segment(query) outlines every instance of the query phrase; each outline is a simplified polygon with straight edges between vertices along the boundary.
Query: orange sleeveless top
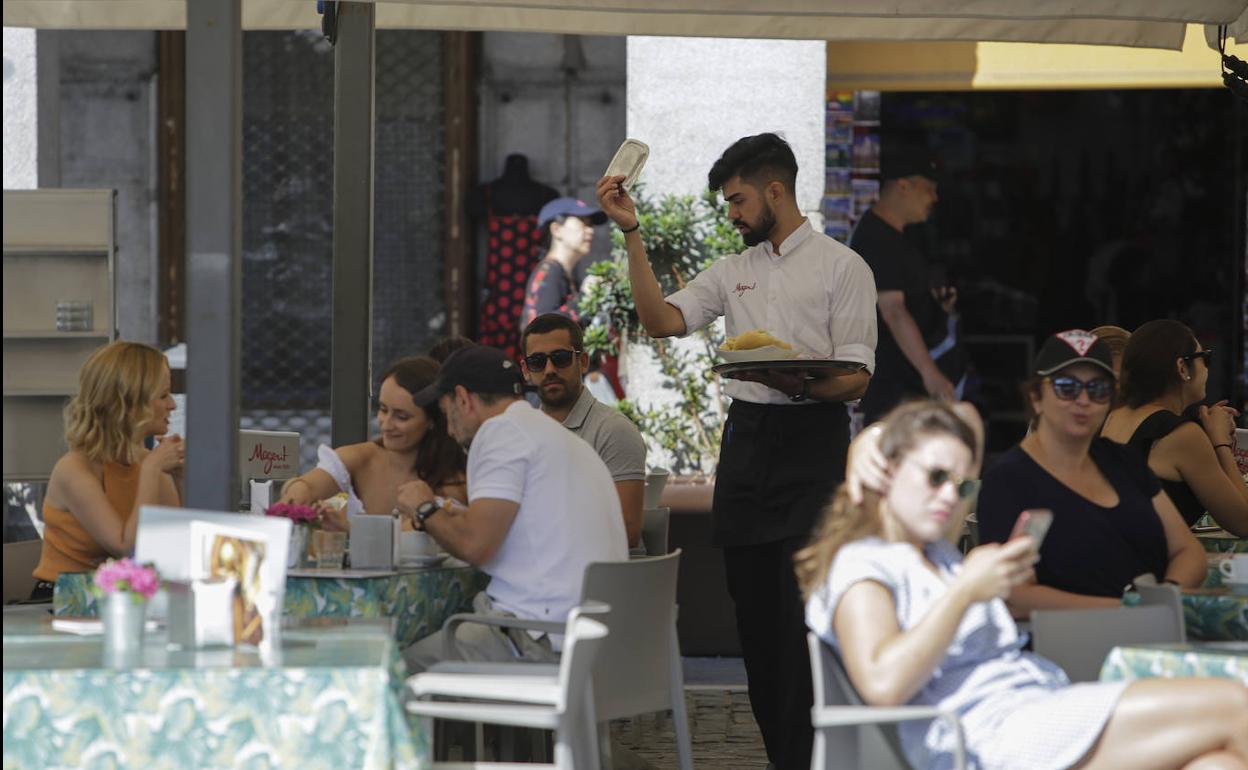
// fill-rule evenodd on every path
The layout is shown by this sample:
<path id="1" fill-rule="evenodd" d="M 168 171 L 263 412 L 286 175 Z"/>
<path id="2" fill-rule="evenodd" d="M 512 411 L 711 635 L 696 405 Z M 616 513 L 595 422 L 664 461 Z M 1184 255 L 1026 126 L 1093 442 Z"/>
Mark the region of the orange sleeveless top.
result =
<path id="1" fill-rule="evenodd" d="M 34 578 L 54 583 L 61 572 L 91 572 L 111 555 L 95 542 L 71 513 L 51 506 L 45 501 L 43 507 L 45 530 L 40 560 L 33 573 Z M 140 466 L 137 462 L 129 466 L 109 462 L 104 464 L 103 481 L 104 492 L 112 507 L 120 515 L 123 528 L 131 516 L 138 489 Z"/>

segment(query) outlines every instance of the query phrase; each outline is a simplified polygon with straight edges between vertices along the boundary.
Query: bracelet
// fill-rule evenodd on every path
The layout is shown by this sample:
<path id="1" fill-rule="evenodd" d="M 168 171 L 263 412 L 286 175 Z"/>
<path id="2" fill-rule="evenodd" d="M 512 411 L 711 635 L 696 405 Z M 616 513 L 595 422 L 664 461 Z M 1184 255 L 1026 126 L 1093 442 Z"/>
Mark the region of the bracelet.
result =
<path id="1" fill-rule="evenodd" d="M 639 229 L 640 225 L 639 221 L 632 227 L 627 229 L 621 228 L 620 231 L 623 234 L 631 233 Z"/>
<path id="2" fill-rule="evenodd" d="M 1220 443 L 1218 444 L 1214 444 L 1215 451 L 1219 448 L 1225 447 L 1229 449 L 1233 449 L 1233 445 L 1230 443 Z"/>

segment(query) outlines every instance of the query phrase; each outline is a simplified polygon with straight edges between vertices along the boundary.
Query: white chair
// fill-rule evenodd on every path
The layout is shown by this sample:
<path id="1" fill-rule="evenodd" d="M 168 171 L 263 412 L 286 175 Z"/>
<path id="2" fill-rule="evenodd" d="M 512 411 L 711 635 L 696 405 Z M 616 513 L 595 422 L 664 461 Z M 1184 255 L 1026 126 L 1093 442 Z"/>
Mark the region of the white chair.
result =
<path id="1" fill-rule="evenodd" d="M 663 489 L 670 478 L 670 470 L 659 468 L 655 468 L 648 471 L 644 482 L 644 509 L 660 508 Z"/>
<path id="2" fill-rule="evenodd" d="M 1140 606 L 1163 606 L 1169 609 L 1177 626 L 1178 643 L 1187 643 L 1184 613 L 1182 602 L 1182 595 L 1179 587 L 1173 584 L 1148 585 L 1136 580 L 1134 587 L 1141 598 Z"/>
<path id="3" fill-rule="evenodd" d="M 1146 606 L 1064 610 L 1034 610 L 1031 615 L 1031 631 L 1034 651 L 1062 668 L 1072 682 L 1097 681 L 1102 664 L 1112 648 L 1123 644 L 1146 643 L 1174 643 L 1183 638 L 1182 613 L 1177 614 L 1172 606 L 1152 605 Z"/>
<path id="4" fill-rule="evenodd" d="M 810 770 L 842 770 L 847 767 L 865 770 L 911 770 L 901 746 L 895 727 L 897 723 L 915 720 L 939 719 L 948 723 L 955 736 L 954 770 L 963 770 L 966 766 L 964 739 L 961 723 L 956 714 L 935 707 L 917 706 L 879 707 L 865 705 L 847 675 L 837 654 L 814 633 L 808 632 L 807 636 L 812 674 L 814 702 L 811 713 L 815 732 Z"/>
<path id="5" fill-rule="evenodd" d="M 670 507 L 658 507 L 643 511 L 643 528 L 641 537 L 646 549 L 646 556 L 660 556 L 668 553 L 669 543 Z"/>
<path id="6" fill-rule="evenodd" d="M 593 673 L 595 709 L 599 723 L 671 709 L 680 770 L 692 770 L 692 750 L 684 697 L 683 674 L 676 628 L 677 609 L 675 601 L 680 549 L 670 554 L 618 562 L 595 562 L 586 567 L 581 596 L 582 604 L 599 603 L 612 607 L 609 613 L 598 617 L 611 631 Z M 454 629 L 464 621 L 558 633 L 560 624 L 503 617 L 462 614 L 450 617 L 444 626 L 447 643 L 446 657 L 453 657 Z M 508 674 L 523 677 L 542 665 L 529 663 L 469 663 L 453 661 L 435 664 L 429 672 L 487 672 L 497 675 Z M 603 741 L 602 750 L 609 751 L 609 741 Z"/>
<path id="7" fill-rule="evenodd" d="M 420 700 L 409 700 L 405 706 L 409 713 L 425 717 L 428 722 L 434 718 L 554 730 L 554 764 L 547 766 L 562 770 L 598 770 L 600 753 L 594 704 L 592 670 L 609 634 L 607 627 L 597 619 L 605 616 L 610 609 L 602 604 L 574 608 L 561 630 L 566 634 L 561 663 L 556 667 L 533 667 L 540 669 L 519 675 L 512 674 L 427 672 L 410 677 L 406 687 Z M 434 770 L 462 770 L 468 768 L 505 767 L 499 763 L 433 763 Z M 456 701 L 434 701 L 434 697 L 454 698 Z"/>

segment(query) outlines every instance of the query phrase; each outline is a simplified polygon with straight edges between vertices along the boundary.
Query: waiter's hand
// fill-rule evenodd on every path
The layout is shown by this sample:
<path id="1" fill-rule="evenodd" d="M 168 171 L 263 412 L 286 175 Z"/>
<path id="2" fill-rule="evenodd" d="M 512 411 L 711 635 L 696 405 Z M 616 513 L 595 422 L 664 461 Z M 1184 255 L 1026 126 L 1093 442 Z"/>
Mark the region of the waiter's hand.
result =
<path id="1" fill-rule="evenodd" d="M 614 223 L 622 229 L 631 229 L 637 225 L 636 205 L 622 183 L 626 177 L 621 176 L 602 177 L 598 182 L 596 188 L 596 194 L 600 207 Z"/>
<path id="2" fill-rule="evenodd" d="M 807 371 L 803 369 L 761 369 L 759 370 L 747 370 L 728 375 L 729 377 L 745 381 L 756 382 L 778 391 L 789 397 L 800 394 L 807 378 Z"/>

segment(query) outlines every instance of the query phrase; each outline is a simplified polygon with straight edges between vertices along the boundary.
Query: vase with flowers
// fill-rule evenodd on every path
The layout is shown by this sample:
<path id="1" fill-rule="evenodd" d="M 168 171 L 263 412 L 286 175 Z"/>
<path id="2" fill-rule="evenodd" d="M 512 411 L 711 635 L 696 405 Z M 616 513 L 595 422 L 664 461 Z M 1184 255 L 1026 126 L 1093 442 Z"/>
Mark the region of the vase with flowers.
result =
<path id="1" fill-rule="evenodd" d="M 312 506 L 290 503 L 276 503 L 266 508 L 265 515 L 289 518 L 292 524 L 290 544 L 287 557 L 287 568 L 290 569 L 308 566 L 315 558 L 311 551 L 312 540 L 311 533 L 320 529 L 321 521 L 320 511 Z"/>
<path id="2" fill-rule="evenodd" d="M 101 615 L 103 623 L 105 651 L 109 653 L 125 653 L 137 651 L 142 648 L 145 625 L 147 603 L 159 589 L 160 583 L 158 572 L 152 564 L 139 564 L 128 558 L 107 561 L 98 567 L 93 577 L 93 591 L 101 600 Z"/>

